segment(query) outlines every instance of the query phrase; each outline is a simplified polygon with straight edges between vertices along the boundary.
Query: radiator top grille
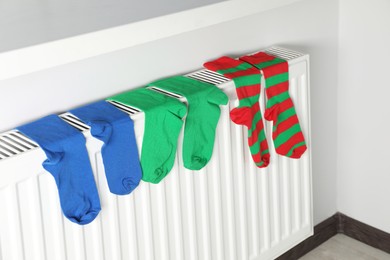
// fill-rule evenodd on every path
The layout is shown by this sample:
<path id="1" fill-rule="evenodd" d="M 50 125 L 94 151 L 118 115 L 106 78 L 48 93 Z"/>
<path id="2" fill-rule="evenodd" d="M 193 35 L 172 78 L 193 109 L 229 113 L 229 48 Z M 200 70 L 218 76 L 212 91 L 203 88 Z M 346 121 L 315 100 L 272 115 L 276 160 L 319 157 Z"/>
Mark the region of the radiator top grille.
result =
<path id="1" fill-rule="evenodd" d="M 278 47 L 271 47 L 263 51 L 269 54 L 280 58 L 286 60 L 290 60 L 303 56 L 304 54 L 286 49 Z"/>
<path id="2" fill-rule="evenodd" d="M 186 75 L 187 77 L 201 81 L 207 83 L 211 84 L 216 85 L 222 84 L 227 82 L 231 80 L 215 72 L 205 69 L 204 69 Z"/>
<path id="3" fill-rule="evenodd" d="M 77 129 L 81 131 L 85 131 L 90 129 L 90 127 L 84 123 L 78 118 L 72 114 L 70 113 L 65 113 L 60 115 L 61 119 L 62 119 L 69 124 Z"/>
<path id="4" fill-rule="evenodd" d="M 158 92 L 171 97 L 178 99 L 182 98 L 182 96 L 175 93 L 169 92 L 171 91 L 164 90 L 157 87 L 155 87 L 151 86 L 153 87 L 148 87 L 148 89 L 150 89 L 154 91 Z"/>
<path id="5" fill-rule="evenodd" d="M 120 110 L 128 114 L 135 114 L 140 112 L 141 111 L 136 108 L 129 106 L 126 105 L 122 103 L 116 101 L 110 100 L 111 101 L 107 101 L 116 107 Z"/>
<path id="6" fill-rule="evenodd" d="M 35 142 L 28 138 L 18 131 L 14 130 L 9 132 L 1 134 L 0 137 L 0 160 L 14 156 L 28 151 L 37 148 L 38 146 Z"/>

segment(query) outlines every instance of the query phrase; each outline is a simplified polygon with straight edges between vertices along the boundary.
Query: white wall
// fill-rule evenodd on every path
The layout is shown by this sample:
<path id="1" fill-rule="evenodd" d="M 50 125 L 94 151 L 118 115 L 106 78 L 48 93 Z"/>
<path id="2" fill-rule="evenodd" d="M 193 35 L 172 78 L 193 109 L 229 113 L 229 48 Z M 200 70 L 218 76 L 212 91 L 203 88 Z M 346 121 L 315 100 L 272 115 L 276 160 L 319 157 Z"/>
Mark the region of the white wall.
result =
<path id="1" fill-rule="evenodd" d="M 349 0 L 340 0 L 339 57 L 338 120 L 338 206 L 339 211 L 363 222 L 386 231 L 390 233 L 390 168 L 389 164 L 390 154 L 390 101 L 390 84 L 388 79 L 390 67 L 390 1 L 386 0 L 357 1 Z"/>
<path id="2" fill-rule="evenodd" d="M 34 1 L 12 0 L 0 0 L 0 52 L 15 49 L 46 42 L 113 27 L 146 19 L 219 2 L 225 0 L 188 0 L 184 1 L 178 0 L 143 0 L 139 1 L 123 0 L 70 0 L 60 1 L 56 0 Z"/>
<path id="3" fill-rule="evenodd" d="M 333 100 L 336 104 L 337 81 L 337 62 L 338 0 L 305 0 L 287 6 L 244 18 L 187 33 L 71 64 L 32 74 L 0 82 L 1 93 L 0 98 L 0 132 L 53 112 L 58 112 L 144 84 L 161 77 L 187 72 L 200 68 L 203 62 L 225 54 L 236 55 L 248 53 L 272 45 L 278 45 L 311 54 L 311 85 L 313 162 L 314 222 L 319 223 L 336 212 L 336 161 L 337 105 L 329 105 Z"/>

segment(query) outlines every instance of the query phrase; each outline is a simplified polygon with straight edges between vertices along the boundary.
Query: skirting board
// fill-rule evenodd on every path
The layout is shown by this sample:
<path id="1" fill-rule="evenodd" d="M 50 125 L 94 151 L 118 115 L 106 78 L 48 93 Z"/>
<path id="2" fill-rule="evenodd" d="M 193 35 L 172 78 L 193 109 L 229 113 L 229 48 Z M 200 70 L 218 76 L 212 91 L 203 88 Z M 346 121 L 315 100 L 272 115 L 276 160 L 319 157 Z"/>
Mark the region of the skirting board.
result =
<path id="1" fill-rule="evenodd" d="M 388 253 L 390 253 L 390 234 L 356 220 L 343 214 L 338 212 L 314 227 L 314 235 L 308 238 L 297 245 L 276 259 L 279 260 L 292 260 L 297 259 L 315 248 L 336 234 L 341 233 L 371 246 L 379 249 Z"/>

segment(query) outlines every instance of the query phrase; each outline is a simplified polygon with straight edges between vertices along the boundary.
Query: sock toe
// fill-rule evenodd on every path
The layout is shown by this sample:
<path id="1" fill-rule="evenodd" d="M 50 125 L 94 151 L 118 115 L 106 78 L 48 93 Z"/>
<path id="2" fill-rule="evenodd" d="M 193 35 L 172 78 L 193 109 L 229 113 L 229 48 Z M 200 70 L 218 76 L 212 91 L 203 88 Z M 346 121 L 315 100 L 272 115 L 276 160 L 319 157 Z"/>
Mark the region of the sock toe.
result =
<path id="1" fill-rule="evenodd" d="M 91 222 L 96 218 L 99 213 L 101 209 L 99 208 L 95 209 L 91 209 L 87 212 L 83 214 L 81 214 L 77 216 L 68 216 L 68 219 L 73 222 L 82 225 L 88 224 Z"/>
<path id="2" fill-rule="evenodd" d="M 270 154 L 266 154 L 262 156 L 261 161 L 262 162 L 256 163 L 256 164 L 258 168 L 264 168 L 268 166 L 270 162 Z"/>
<path id="3" fill-rule="evenodd" d="M 131 178 L 127 177 L 129 178 L 124 178 L 122 179 L 122 183 L 124 190 L 125 191 L 121 194 L 117 194 L 120 195 L 125 195 L 131 193 L 138 185 L 140 180 Z"/>
<path id="4" fill-rule="evenodd" d="M 145 174 L 143 180 L 147 182 L 154 183 L 152 184 L 157 184 L 168 174 L 168 170 L 167 169 L 163 167 L 156 168 L 153 175 L 147 175 L 150 177 L 146 177 L 146 175 Z"/>
<path id="5" fill-rule="evenodd" d="M 191 162 L 184 165 L 187 169 L 194 170 L 199 170 L 203 168 L 207 163 L 208 161 L 209 160 L 204 157 L 195 155 L 194 154 L 191 158 Z"/>
<path id="6" fill-rule="evenodd" d="M 295 149 L 294 150 L 291 156 L 290 157 L 295 159 L 299 159 L 302 155 L 307 149 L 307 146 L 305 145 L 303 146 L 298 147 Z"/>

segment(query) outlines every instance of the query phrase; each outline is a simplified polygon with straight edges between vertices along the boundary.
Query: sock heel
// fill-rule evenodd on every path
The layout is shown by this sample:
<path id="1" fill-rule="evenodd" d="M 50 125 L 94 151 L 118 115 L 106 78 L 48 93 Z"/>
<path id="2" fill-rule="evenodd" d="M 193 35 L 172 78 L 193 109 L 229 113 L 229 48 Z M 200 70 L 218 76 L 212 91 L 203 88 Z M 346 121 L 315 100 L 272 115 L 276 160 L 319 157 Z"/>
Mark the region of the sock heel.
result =
<path id="1" fill-rule="evenodd" d="M 250 108 L 246 107 L 241 107 L 243 108 L 235 108 L 230 111 L 230 117 L 233 122 L 240 125 L 245 125 L 248 129 L 250 128 L 252 123 L 251 118 L 252 113 Z"/>

